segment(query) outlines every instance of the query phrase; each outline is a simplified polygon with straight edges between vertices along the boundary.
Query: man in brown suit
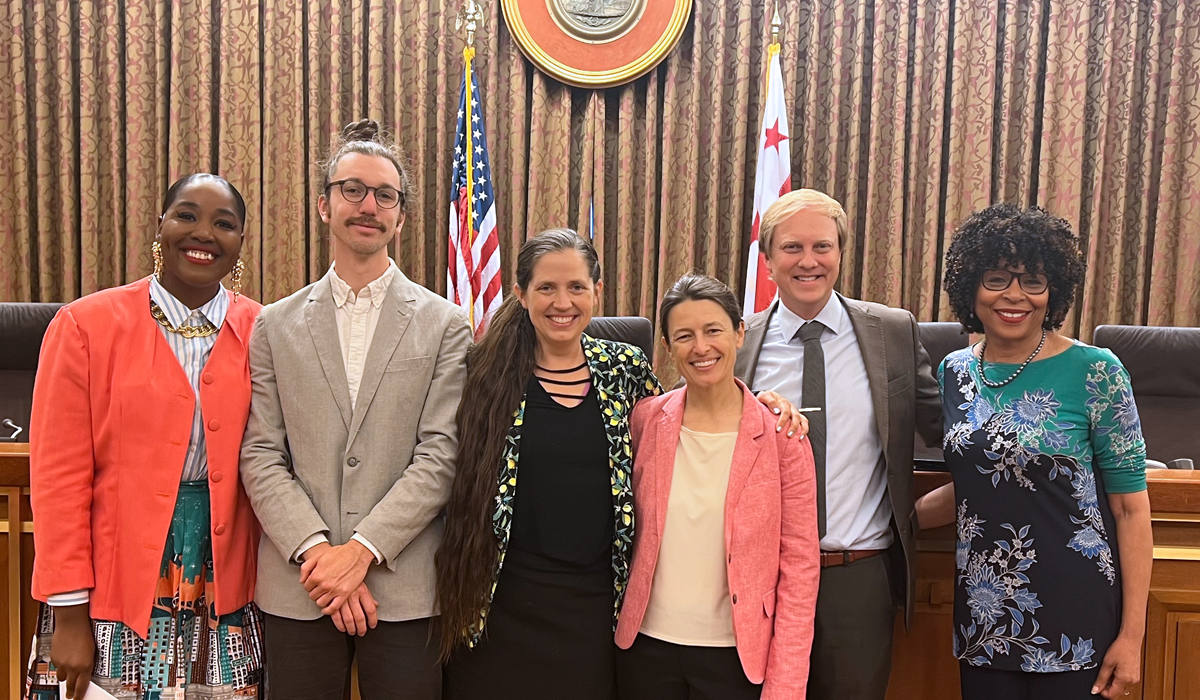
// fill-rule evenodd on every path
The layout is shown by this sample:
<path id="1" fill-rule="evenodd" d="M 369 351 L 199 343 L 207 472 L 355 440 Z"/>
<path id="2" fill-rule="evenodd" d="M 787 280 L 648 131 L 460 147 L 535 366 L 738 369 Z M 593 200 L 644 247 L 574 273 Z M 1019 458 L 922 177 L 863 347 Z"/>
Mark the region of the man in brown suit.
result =
<path id="1" fill-rule="evenodd" d="M 736 374 L 755 391 L 775 390 L 798 406 L 821 408 L 808 414 L 818 481 L 818 510 L 822 565 L 808 695 L 816 700 L 883 700 L 888 685 L 896 601 L 902 601 L 911 616 L 915 571 L 915 519 L 912 470 L 914 428 L 930 444 L 940 444 L 942 434 L 939 389 L 918 336 L 918 324 L 908 311 L 846 298 L 834 292 L 848 220 L 840 204 L 822 193 L 804 188 L 784 195 L 763 214 L 759 241 L 780 296 L 769 308 L 746 319 L 745 343 L 737 358 Z"/>

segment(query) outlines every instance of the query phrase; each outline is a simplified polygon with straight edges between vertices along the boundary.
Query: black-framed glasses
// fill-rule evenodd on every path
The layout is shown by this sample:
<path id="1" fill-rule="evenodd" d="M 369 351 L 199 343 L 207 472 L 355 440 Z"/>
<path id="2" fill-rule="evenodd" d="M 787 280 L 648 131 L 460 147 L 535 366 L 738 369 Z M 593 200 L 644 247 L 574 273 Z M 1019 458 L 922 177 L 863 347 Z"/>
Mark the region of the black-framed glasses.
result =
<path id="1" fill-rule="evenodd" d="M 1003 291 L 1009 288 L 1014 278 L 1016 278 L 1022 290 L 1029 294 L 1041 294 L 1048 289 L 1049 281 L 1047 275 L 1040 273 L 1017 273 L 1007 270 L 993 269 L 984 271 L 980 282 L 984 288 L 993 291 Z"/>
<path id="2" fill-rule="evenodd" d="M 391 209 L 402 205 L 404 201 L 404 194 L 390 185 L 383 185 L 376 187 L 370 187 L 355 179 L 347 179 L 331 182 L 327 186 L 327 191 L 335 186 L 339 188 L 344 199 L 353 203 L 358 203 L 363 201 L 369 193 L 373 192 L 377 205 L 383 209 Z"/>

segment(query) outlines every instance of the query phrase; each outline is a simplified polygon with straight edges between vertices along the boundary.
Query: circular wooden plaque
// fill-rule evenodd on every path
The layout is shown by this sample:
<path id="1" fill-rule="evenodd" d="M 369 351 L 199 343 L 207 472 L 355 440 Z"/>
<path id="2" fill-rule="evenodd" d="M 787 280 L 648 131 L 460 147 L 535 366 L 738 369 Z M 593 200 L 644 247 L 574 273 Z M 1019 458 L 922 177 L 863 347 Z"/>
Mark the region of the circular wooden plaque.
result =
<path id="1" fill-rule="evenodd" d="M 649 71 L 669 53 L 678 41 L 691 13 L 692 0 L 502 0 L 502 8 L 507 25 L 524 53 L 539 69 L 568 84 L 593 88 L 614 86 L 633 80 Z"/>

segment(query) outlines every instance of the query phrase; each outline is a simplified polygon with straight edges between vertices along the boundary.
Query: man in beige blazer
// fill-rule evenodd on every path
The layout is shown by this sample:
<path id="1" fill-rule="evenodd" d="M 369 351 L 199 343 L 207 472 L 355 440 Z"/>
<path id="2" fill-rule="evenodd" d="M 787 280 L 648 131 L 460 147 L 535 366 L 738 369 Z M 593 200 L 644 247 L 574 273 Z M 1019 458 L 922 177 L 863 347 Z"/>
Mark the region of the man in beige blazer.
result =
<path id="1" fill-rule="evenodd" d="M 888 682 L 896 601 L 902 601 L 911 616 L 915 575 L 913 468 L 914 428 L 928 444 L 940 444 L 942 432 L 939 388 L 931 373 L 929 357 L 919 342 L 917 323 L 908 311 L 843 297 L 835 292 L 848 218 L 839 203 L 821 192 L 804 189 L 785 194 L 763 214 L 759 241 L 780 296 L 767 310 L 747 317 L 744 344 L 737 357 L 736 375 L 756 392 L 773 389 L 798 406 L 821 408 L 807 414 L 818 483 L 818 517 L 822 556 L 808 695 L 813 700 L 883 700 Z"/>
<path id="2" fill-rule="evenodd" d="M 252 336 L 250 351 L 252 403 L 241 455 L 241 477 L 265 533 L 260 546 L 256 599 L 265 617 L 265 660 L 272 696 L 294 700 L 340 700 L 348 686 L 351 663 L 357 659 L 362 698 L 439 699 L 441 674 L 434 649 L 428 645 L 430 620 L 435 613 L 434 555 L 442 536 L 441 512 L 452 484 L 457 443 L 455 416 L 463 387 L 465 355 L 472 338 L 467 320 L 457 307 L 407 279 L 388 256 L 386 246 L 403 226 L 408 181 L 395 148 L 377 139 L 378 126 L 370 121 L 349 125 L 328 164 L 318 210 L 331 231 L 334 265 L 321 280 L 262 310 Z"/>

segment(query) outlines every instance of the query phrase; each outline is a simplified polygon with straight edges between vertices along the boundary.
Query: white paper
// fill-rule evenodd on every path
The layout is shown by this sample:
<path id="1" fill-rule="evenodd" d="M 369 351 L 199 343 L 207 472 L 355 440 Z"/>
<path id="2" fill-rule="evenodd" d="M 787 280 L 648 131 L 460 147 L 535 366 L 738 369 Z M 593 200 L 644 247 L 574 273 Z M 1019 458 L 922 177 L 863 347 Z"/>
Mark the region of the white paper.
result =
<path id="1" fill-rule="evenodd" d="M 90 682 L 83 698 L 78 700 L 116 700 L 114 696 L 102 689 L 94 683 Z M 60 691 L 59 696 L 61 700 L 67 698 L 66 691 L 66 682 L 60 682 L 59 687 Z"/>

